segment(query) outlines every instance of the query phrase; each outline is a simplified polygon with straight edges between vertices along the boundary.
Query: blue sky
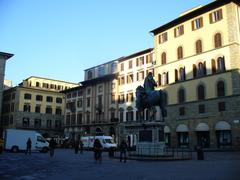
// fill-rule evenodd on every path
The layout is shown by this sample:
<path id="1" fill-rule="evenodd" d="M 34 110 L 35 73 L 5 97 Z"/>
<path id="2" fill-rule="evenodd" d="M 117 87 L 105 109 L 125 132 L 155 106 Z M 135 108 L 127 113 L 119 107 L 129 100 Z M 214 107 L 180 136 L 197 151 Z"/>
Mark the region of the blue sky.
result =
<path id="1" fill-rule="evenodd" d="M 155 0 L 59 0 L 0 0 L 0 20 L 1 24 L 0 33 L 0 51 L 15 54 L 6 64 L 5 79 L 13 80 L 14 86 L 30 76 L 38 76 L 72 82 L 76 83 L 84 80 L 84 70 L 102 63 L 116 59 L 122 56 L 126 56 L 153 46 L 153 36 L 148 32 L 178 17 L 180 13 L 201 4 L 205 5 L 213 1 L 211 0 L 169 0 L 167 1 Z"/>

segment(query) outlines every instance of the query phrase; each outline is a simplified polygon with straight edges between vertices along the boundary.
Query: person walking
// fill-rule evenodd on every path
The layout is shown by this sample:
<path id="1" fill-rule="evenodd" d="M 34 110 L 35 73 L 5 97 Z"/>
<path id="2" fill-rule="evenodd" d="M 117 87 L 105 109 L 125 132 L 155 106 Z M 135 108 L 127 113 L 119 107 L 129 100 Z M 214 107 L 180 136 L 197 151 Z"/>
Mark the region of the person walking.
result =
<path id="1" fill-rule="evenodd" d="M 81 139 L 80 139 L 79 143 L 80 147 L 80 152 L 82 155 L 83 151 L 83 143 Z"/>
<path id="2" fill-rule="evenodd" d="M 56 144 L 56 143 L 53 137 L 52 137 L 49 143 L 49 145 L 50 157 L 53 157 L 54 156 L 54 152 Z"/>
<path id="3" fill-rule="evenodd" d="M 101 143 L 99 139 L 95 139 L 93 147 L 94 147 L 94 155 L 95 161 L 97 164 L 98 160 L 100 164 L 102 161 L 102 147 Z"/>
<path id="4" fill-rule="evenodd" d="M 29 153 L 31 156 L 31 149 L 32 143 L 30 138 L 29 137 L 26 143 L 26 147 L 27 146 L 25 154 Z"/>
<path id="5" fill-rule="evenodd" d="M 126 155 L 127 151 L 127 144 L 125 140 L 122 140 L 120 146 L 120 162 L 122 162 L 123 158 L 124 155 L 124 163 L 126 163 L 126 159 L 127 159 Z"/>

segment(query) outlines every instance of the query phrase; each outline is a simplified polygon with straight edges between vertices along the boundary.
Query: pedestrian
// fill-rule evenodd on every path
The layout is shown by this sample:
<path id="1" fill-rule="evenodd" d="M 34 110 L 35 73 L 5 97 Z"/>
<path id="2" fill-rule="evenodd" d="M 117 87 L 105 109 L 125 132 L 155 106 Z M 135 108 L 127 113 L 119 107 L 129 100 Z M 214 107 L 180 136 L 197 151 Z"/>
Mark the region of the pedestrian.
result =
<path id="1" fill-rule="evenodd" d="M 95 139 L 93 147 L 94 149 L 94 155 L 95 161 L 97 164 L 98 160 L 100 164 L 102 161 L 102 147 L 101 143 L 99 139 Z"/>
<path id="2" fill-rule="evenodd" d="M 29 153 L 30 155 L 31 153 L 31 149 L 32 143 L 30 138 L 29 137 L 26 143 L 26 147 L 27 146 L 25 154 Z"/>
<path id="3" fill-rule="evenodd" d="M 79 141 L 77 140 L 75 140 L 74 144 L 75 154 L 78 154 L 79 148 Z"/>
<path id="4" fill-rule="evenodd" d="M 49 143 L 49 145 L 50 157 L 53 157 L 54 156 L 54 152 L 56 144 L 56 143 L 53 137 L 52 137 Z"/>
<path id="5" fill-rule="evenodd" d="M 126 159 L 127 159 L 126 155 L 127 151 L 127 144 L 125 140 L 122 140 L 120 146 L 120 161 L 121 163 L 124 155 L 124 163 L 126 163 Z"/>
<path id="6" fill-rule="evenodd" d="M 83 143 L 81 139 L 80 139 L 79 143 L 80 147 L 80 152 L 82 155 L 83 151 Z"/>

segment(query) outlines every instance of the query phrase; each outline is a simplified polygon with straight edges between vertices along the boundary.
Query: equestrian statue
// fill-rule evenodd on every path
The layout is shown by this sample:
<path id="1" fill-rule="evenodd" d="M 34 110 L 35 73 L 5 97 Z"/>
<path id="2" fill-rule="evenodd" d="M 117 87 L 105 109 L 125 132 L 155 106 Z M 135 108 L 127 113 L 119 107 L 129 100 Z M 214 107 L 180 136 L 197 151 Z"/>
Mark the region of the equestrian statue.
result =
<path id="1" fill-rule="evenodd" d="M 144 86 L 138 86 L 136 89 L 136 107 L 140 113 L 144 111 L 144 109 L 148 109 L 150 113 L 150 118 L 151 120 L 156 112 L 156 106 L 160 107 L 161 117 L 162 115 L 162 121 L 164 121 L 165 112 L 166 112 L 165 108 L 166 104 L 165 105 L 166 99 L 165 93 L 161 90 L 154 90 L 154 89 L 157 85 L 156 81 L 154 80 L 152 72 L 149 72 L 147 76 L 144 81 Z"/>

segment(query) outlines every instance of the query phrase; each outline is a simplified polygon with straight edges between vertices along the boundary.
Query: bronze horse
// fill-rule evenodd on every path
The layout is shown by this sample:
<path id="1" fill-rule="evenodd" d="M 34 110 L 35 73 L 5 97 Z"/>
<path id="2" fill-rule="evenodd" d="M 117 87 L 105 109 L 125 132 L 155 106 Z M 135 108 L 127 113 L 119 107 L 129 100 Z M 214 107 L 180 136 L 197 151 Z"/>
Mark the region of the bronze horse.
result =
<path id="1" fill-rule="evenodd" d="M 142 111 L 147 108 L 148 109 L 150 109 L 155 106 L 159 106 L 161 110 L 162 119 L 163 118 L 164 118 L 166 114 L 165 115 L 166 111 L 165 109 L 166 103 L 166 94 L 161 90 L 146 91 L 144 87 L 142 86 L 138 86 L 136 89 L 136 109 L 137 107 L 138 111 Z"/>

